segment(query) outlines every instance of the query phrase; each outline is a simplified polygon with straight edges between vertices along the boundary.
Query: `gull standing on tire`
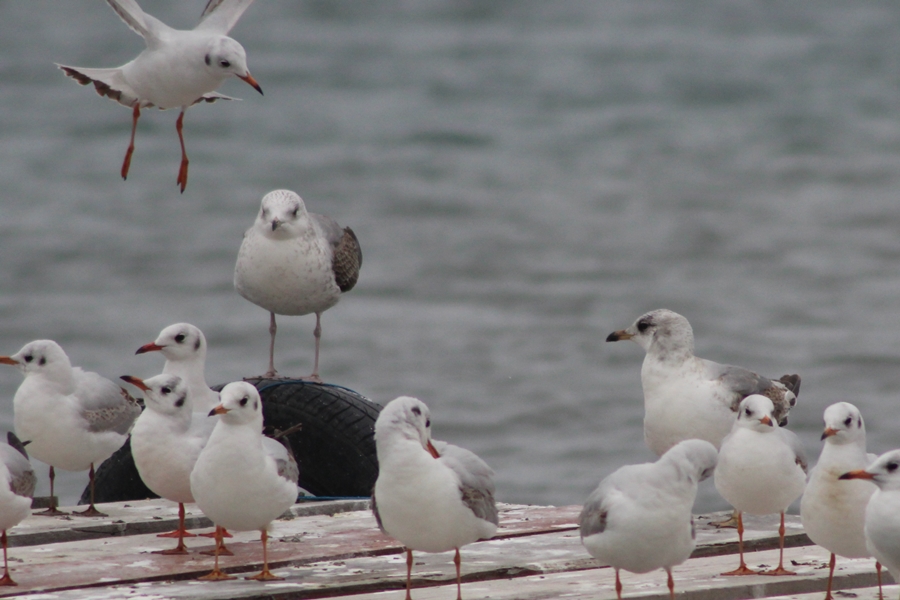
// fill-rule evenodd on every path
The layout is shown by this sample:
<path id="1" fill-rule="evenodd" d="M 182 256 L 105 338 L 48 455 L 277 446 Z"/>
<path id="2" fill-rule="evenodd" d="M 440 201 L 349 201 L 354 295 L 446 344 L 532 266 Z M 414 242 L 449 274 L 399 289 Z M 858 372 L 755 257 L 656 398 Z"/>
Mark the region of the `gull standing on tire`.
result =
<path id="1" fill-rule="evenodd" d="M 90 470 L 90 507 L 84 511 L 71 513 L 80 516 L 106 516 L 94 507 L 94 466 L 109 457 L 125 443 L 133 423 L 141 412 L 141 406 L 124 389 L 94 372 L 87 372 L 78 367 L 73 368 L 67 355 L 54 340 L 37 340 L 28 343 L 13 356 L 0 356 L 0 363 L 16 366 L 25 376 L 14 397 L 14 424 L 17 435 L 27 444 L 32 457 L 50 465 L 51 507 L 40 514 L 50 516 L 60 515 L 52 499 L 56 467 L 69 471 Z"/>
<path id="2" fill-rule="evenodd" d="M 660 568 L 667 572 L 670 598 L 675 599 L 672 567 L 680 564 L 689 558 L 695 546 L 695 536 L 692 509 L 696 497 L 698 484 L 712 474 L 717 461 L 717 450 L 710 442 L 695 439 L 679 442 L 654 463 L 624 466 L 604 478 L 586 502 L 580 516 L 581 541 L 591 555 L 615 569 L 617 597 L 621 599 L 622 586 L 618 570 L 623 569 L 636 573 L 644 573 Z"/>
<path id="3" fill-rule="evenodd" d="M 258 392 L 254 386 L 246 382 L 231 382 L 221 392 L 221 403 L 210 411 L 210 417 L 218 415 L 218 420 L 210 438 L 198 457 L 190 477 L 192 494 L 198 506 L 215 524 L 219 533 L 223 527 L 234 531 L 260 531 L 263 548 L 263 571 L 250 579 L 263 580 L 281 579 L 269 572 L 267 554 L 268 529 L 271 522 L 282 514 L 296 501 L 298 493 L 298 467 L 286 448 L 280 460 L 271 456 L 264 450 L 262 403 Z M 218 580 L 234 578 L 220 571 L 218 566 L 219 546 L 218 542 L 214 570 L 200 579 Z"/>
<path id="4" fill-rule="evenodd" d="M 269 366 L 265 378 L 275 378 L 274 349 L 276 330 L 275 315 L 316 315 L 314 369 L 308 379 L 319 382 L 319 352 L 322 313 L 336 304 L 343 293 L 352 289 L 357 282 L 362 261 L 362 254 L 356 235 L 349 227 L 341 228 L 335 220 L 329 217 L 308 212 L 302 199 L 295 192 L 281 189 L 270 192 L 264 196 L 254 225 L 246 231 L 238 255 L 234 273 L 234 287 L 242 297 L 270 312 L 270 331 Z"/>
<path id="5" fill-rule="evenodd" d="M 773 416 L 774 408 L 770 399 L 760 395 L 750 395 L 742 401 L 731 433 L 723 440 L 714 478 L 716 489 L 738 512 L 738 525 L 740 565 L 736 570 L 722 575 L 794 575 L 783 567 L 784 533 L 784 511 L 803 493 L 806 482 L 807 462 L 798 438 L 793 432 L 779 427 Z M 776 569 L 763 572 L 753 571 L 746 566 L 743 556 L 743 529 L 742 516 L 744 512 L 755 515 L 780 513 L 781 518 L 779 531 L 780 545 L 779 565 Z"/>
<path id="6" fill-rule="evenodd" d="M 440 552 L 455 550 L 454 561 L 456 568 L 458 596 L 461 600 L 460 548 L 464 545 L 493 537 L 499 522 L 494 499 L 493 470 L 476 455 L 463 448 L 431 439 L 430 411 L 424 403 L 413 397 L 399 397 L 388 403 L 380 413 L 375 425 L 375 437 L 379 471 L 372 497 L 373 510 L 380 529 L 406 545 L 407 561 L 407 599 L 410 598 L 413 551 Z"/>
<path id="7" fill-rule="evenodd" d="M 646 444 L 658 457 L 684 439 L 704 439 L 719 448 L 724 437 L 731 431 L 740 401 L 749 395 L 760 394 L 769 398 L 775 406 L 775 417 L 780 426 L 786 425 L 788 412 L 796 402 L 800 384 L 799 375 L 786 375 L 776 382 L 743 368 L 714 362 L 694 356 L 694 337 L 690 322 L 681 315 L 665 308 L 645 313 L 626 329 L 615 331 L 606 338 L 607 342 L 633 340 L 646 351 L 641 371 L 645 407 L 644 434 Z"/>
<path id="8" fill-rule="evenodd" d="M 202 14 L 200 23 L 192 30 L 175 30 L 143 11 L 135 0 L 106 0 L 114 11 L 133 31 L 143 37 L 147 47 L 133 60 L 117 68 L 87 68 L 56 65 L 81 85 L 93 84 L 98 93 L 134 110 L 131 137 L 121 170 L 122 179 L 127 178 L 134 146 L 135 133 L 141 109 L 156 106 L 160 109 L 181 108 L 176 124 L 182 155 L 177 183 L 183 193 L 187 183 L 188 163 L 182 131 L 185 111 L 194 104 L 232 98 L 214 92 L 227 78 L 234 76 L 243 80 L 262 94 L 262 90 L 247 68 L 246 52 L 238 42 L 226 35 L 234 26 L 253 0 L 209 0 Z"/>
<path id="9" fill-rule="evenodd" d="M 29 516 L 36 482 L 36 477 L 23 443 L 10 431 L 7 435 L 7 443 L 0 443 L 0 525 L 4 567 L 4 573 L 0 581 L 0 586 L 16 586 L 9 573 L 7 554 L 7 530 L 16 525 Z"/>
<path id="10" fill-rule="evenodd" d="M 803 528 L 812 541 L 830 551 L 829 575 L 825 599 L 831 600 L 832 581 L 837 555 L 849 558 L 864 558 L 872 556 L 866 545 L 865 530 L 865 512 L 868 501 L 877 488 L 870 482 L 862 480 L 842 481 L 839 477 L 849 471 L 863 470 L 877 458 L 866 452 L 866 433 L 864 421 L 857 407 L 847 402 L 839 402 L 828 407 L 824 413 L 825 426 L 821 439 L 825 441 L 818 461 L 811 471 L 800 505 L 800 511 Z M 880 590 L 880 564 L 876 563 Z"/>

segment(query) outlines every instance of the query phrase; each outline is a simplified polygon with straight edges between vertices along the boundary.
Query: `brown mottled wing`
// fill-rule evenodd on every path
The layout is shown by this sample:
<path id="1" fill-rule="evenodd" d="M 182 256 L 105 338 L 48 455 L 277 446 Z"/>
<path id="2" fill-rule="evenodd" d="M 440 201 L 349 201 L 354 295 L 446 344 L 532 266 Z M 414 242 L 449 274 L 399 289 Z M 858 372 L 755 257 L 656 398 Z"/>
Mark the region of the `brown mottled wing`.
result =
<path id="1" fill-rule="evenodd" d="M 604 505 L 605 493 L 607 489 L 602 483 L 590 496 L 584 506 L 579 518 L 580 534 L 582 538 L 588 537 L 592 535 L 604 532 L 606 528 L 608 515 L 608 511 Z"/>
<path id="2" fill-rule="evenodd" d="M 84 371 L 77 367 L 72 370 L 76 385 L 76 391 L 72 397 L 82 418 L 86 421 L 89 431 L 96 432 L 112 431 L 124 435 L 129 432 L 135 420 L 141 414 L 141 405 L 127 391 L 96 373 Z"/>
<path id="3" fill-rule="evenodd" d="M 35 489 L 37 479 L 24 448 L 24 446 L 13 433 L 8 432 L 8 444 L 0 444 L 0 459 L 7 468 L 10 474 L 9 486 L 11 491 L 17 495 L 25 497 L 32 497 Z"/>
<path id="4" fill-rule="evenodd" d="M 81 85 L 93 84 L 98 94 L 109 98 L 127 107 L 132 107 L 139 103 L 142 108 L 154 106 L 147 102 L 141 103 L 138 94 L 125 81 L 120 68 L 86 68 L 57 65 L 68 76 L 72 78 Z"/>
<path id="5" fill-rule="evenodd" d="M 336 283 L 342 292 L 350 291 L 357 283 L 362 262 L 362 251 L 356 236 L 350 227 L 345 227 L 339 244 L 334 248 L 333 267 Z"/>
<path id="6" fill-rule="evenodd" d="M 459 487 L 463 503 L 479 518 L 499 525 L 499 518 L 494 499 L 495 488 L 493 480 L 494 472 L 483 460 L 469 450 L 443 442 L 432 441 L 440 455 L 439 460 L 453 471 L 458 476 L 460 483 Z"/>
<path id="7" fill-rule="evenodd" d="M 791 408 L 796 402 L 796 392 L 791 391 L 793 385 L 799 393 L 799 375 L 785 376 L 779 381 L 773 381 L 741 367 L 720 364 L 709 361 L 703 361 L 711 377 L 718 380 L 727 391 L 730 396 L 730 407 L 733 412 L 737 412 L 740 402 L 749 395 L 759 394 L 771 399 L 775 408 L 774 416 L 781 426 L 787 425 L 787 416 Z"/>

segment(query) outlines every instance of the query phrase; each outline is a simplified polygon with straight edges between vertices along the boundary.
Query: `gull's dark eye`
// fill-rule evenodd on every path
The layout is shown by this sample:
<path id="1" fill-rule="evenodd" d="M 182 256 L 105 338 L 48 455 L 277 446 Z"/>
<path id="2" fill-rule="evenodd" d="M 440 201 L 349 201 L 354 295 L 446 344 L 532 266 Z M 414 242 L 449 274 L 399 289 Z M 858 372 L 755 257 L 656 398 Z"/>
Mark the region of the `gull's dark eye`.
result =
<path id="1" fill-rule="evenodd" d="M 426 419 L 426 428 L 429 427 L 430 427 L 430 419 Z"/>
<path id="2" fill-rule="evenodd" d="M 24 356 L 24 359 L 26 363 L 28 363 L 32 362 L 34 357 L 33 356 L 29 354 L 29 355 Z"/>
<path id="3" fill-rule="evenodd" d="M 847 427 L 849 427 L 851 426 L 853 421 L 852 417 L 847 417 L 844 421 L 844 425 Z"/>
<path id="4" fill-rule="evenodd" d="M 649 320 L 641 320 L 637 325 L 638 330 L 642 333 L 646 331 L 650 326 L 651 324 Z"/>
<path id="5" fill-rule="evenodd" d="M 897 462 L 889 462 L 886 466 L 887 471 L 889 472 L 893 472 L 897 470 L 898 466 L 900 466 Z"/>
<path id="6" fill-rule="evenodd" d="M 179 344 L 184 342 L 186 336 L 183 334 L 179 334 L 175 336 L 174 340 Z"/>
<path id="7" fill-rule="evenodd" d="M 182 396 L 174 403 L 175 406 L 180 408 L 181 407 L 185 404 L 185 398 L 186 397 Z"/>
<path id="8" fill-rule="evenodd" d="M 168 395 L 173 390 L 167 386 L 165 386 L 161 388 L 161 393 L 164 395 Z"/>
<path id="9" fill-rule="evenodd" d="M 747 408 L 745 408 L 744 412 L 747 417 L 753 416 L 752 415 L 752 413 L 751 409 Z"/>
<path id="10" fill-rule="evenodd" d="M 211 59 L 209 54 L 206 54 L 204 60 L 206 65 L 209 66 L 211 63 Z"/>
<path id="11" fill-rule="evenodd" d="M 299 210 L 299 206 L 295 206 L 291 214 L 292 214 L 292 217 L 296 218 L 298 215 Z"/>
<path id="12" fill-rule="evenodd" d="M 232 65 L 231 64 L 228 60 L 224 59 L 223 59 L 219 61 L 219 65 L 223 68 L 228 68 Z"/>
<path id="13" fill-rule="evenodd" d="M 246 406 L 249 400 L 250 399 L 246 396 L 239 401 L 240 406 Z"/>

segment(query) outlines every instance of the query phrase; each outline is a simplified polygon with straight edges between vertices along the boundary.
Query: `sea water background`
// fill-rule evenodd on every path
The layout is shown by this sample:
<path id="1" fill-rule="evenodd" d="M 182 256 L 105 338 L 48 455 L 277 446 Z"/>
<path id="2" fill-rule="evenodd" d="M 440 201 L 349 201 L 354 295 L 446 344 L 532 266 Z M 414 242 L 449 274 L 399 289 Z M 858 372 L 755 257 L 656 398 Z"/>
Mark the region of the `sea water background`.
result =
<path id="1" fill-rule="evenodd" d="M 310 207 L 355 228 L 366 258 L 358 286 L 323 317 L 322 376 L 382 403 L 402 394 L 418 396 L 431 406 L 436 436 L 472 448 L 495 468 L 500 501 L 579 504 L 602 477 L 620 465 L 654 459 L 642 441 L 641 349 L 633 344 L 605 344 L 605 336 L 651 308 L 668 307 L 687 315 L 695 329 L 698 355 L 748 367 L 767 375 L 802 374 L 802 394 L 790 420 L 812 457 L 818 454 L 823 408 L 836 401 L 854 401 L 867 419 L 871 452 L 900 447 L 900 197 L 900 4 L 892 0 L 795 2 L 458 0 L 256 1 L 234 31 L 266 96 L 233 79 L 219 90 L 244 101 L 194 107 L 186 114 L 185 135 L 191 163 L 188 191 L 177 194 L 176 112 L 144 111 L 128 182 L 118 175 L 130 128 L 130 111 L 67 79 L 52 65 L 119 66 L 144 47 L 102 0 L 0 0 L 0 354 L 11 354 L 32 338 L 53 338 L 64 346 L 74 363 L 111 377 L 159 373 L 161 357 L 132 355 L 168 324 L 184 320 L 198 325 L 209 338 L 208 380 L 213 384 L 261 373 L 266 365 L 268 315 L 233 292 L 231 281 L 235 254 L 265 192 L 282 186 L 298 191 Z M 305 375 L 311 370 L 313 316 L 280 318 L 276 360 L 282 374 Z M 192 28 L 205 2 L 142 1 L 147 11 L 175 27 Z M 0 426 L 10 428 L 19 372 L 0 369 Z M 63 501 L 75 501 L 88 478 L 78 472 L 60 477 Z M 703 486 L 697 510 L 725 508 L 710 482 Z M 38 493 L 47 493 L 44 468 Z"/>

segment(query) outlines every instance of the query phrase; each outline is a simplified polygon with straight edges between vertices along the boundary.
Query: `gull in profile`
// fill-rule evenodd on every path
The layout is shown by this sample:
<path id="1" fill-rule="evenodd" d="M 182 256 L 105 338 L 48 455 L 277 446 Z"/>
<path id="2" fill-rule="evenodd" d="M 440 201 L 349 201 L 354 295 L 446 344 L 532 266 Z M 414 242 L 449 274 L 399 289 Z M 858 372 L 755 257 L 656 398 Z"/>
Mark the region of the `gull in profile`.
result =
<path id="1" fill-rule="evenodd" d="M 247 68 L 246 52 L 239 43 L 227 35 L 253 0 L 209 0 L 201 16 L 200 22 L 193 30 L 176 30 L 143 11 L 135 0 L 106 0 L 114 11 L 132 30 L 144 38 L 147 47 L 135 59 L 117 68 L 87 68 L 56 65 L 81 85 L 93 84 L 98 94 L 107 97 L 133 110 L 131 138 L 121 169 L 123 179 L 127 178 L 134 147 L 135 132 L 141 109 L 155 106 L 160 109 L 181 108 L 176 124 L 182 155 L 177 182 L 183 194 L 187 183 L 188 161 L 182 132 L 185 111 L 194 104 L 232 98 L 215 92 L 228 77 L 235 76 L 245 81 L 262 94 L 262 90 Z"/>
<path id="2" fill-rule="evenodd" d="M 622 586 L 619 576 L 620 569 L 642 574 L 662 567 L 667 573 L 670 598 L 675 599 L 672 567 L 682 563 L 689 558 L 695 546 L 695 531 L 691 512 L 697 492 L 698 484 L 712 474 L 717 461 L 717 450 L 710 442 L 695 439 L 679 442 L 654 463 L 623 466 L 602 480 L 585 504 L 580 516 L 580 530 L 582 543 L 591 555 L 615 569 L 617 597 L 621 599 Z"/>
<path id="3" fill-rule="evenodd" d="M 411 597 L 411 571 L 413 563 L 413 551 L 440 552 L 455 550 L 454 560 L 457 578 L 458 600 L 461 600 L 460 548 L 469 543 L 493 537 L 499 522 L 494 499 L 493 471 L 474 453 L 460 447 L 431 439 L 430 411 L 424 403 L 413 397 L 399 397 L 388 403 L 380 413 L 375 425 L 375 437 L 379 471 L 372 497 L 373 510 L 380 529 L 406 545 L 407 563 L 407 600 Z"/>
<path id="4" fill-rule="evenodd" d="M 109 457 L 125 443 L 134 421 L 141 412 L 141 406 L 124 389 L 96 373 L 72 366 L 64 350 L 53 340 L 34 340 L 11 356 L 0 356 L 0 363 L 16 366 L 25 376 L 14 397 L 14 425 L 17 435 L 27 444 L 32 457 L 49 464 L 51 507 L 39 514 L 50 516 L 65 514 L 57 510 L 53 498 L 55 467 L 69 471 L 90 470 L 90 507 L 84 511 L 71 513 L 80 516 L 106 516 L 94 507 L 94 466 Z"/>

